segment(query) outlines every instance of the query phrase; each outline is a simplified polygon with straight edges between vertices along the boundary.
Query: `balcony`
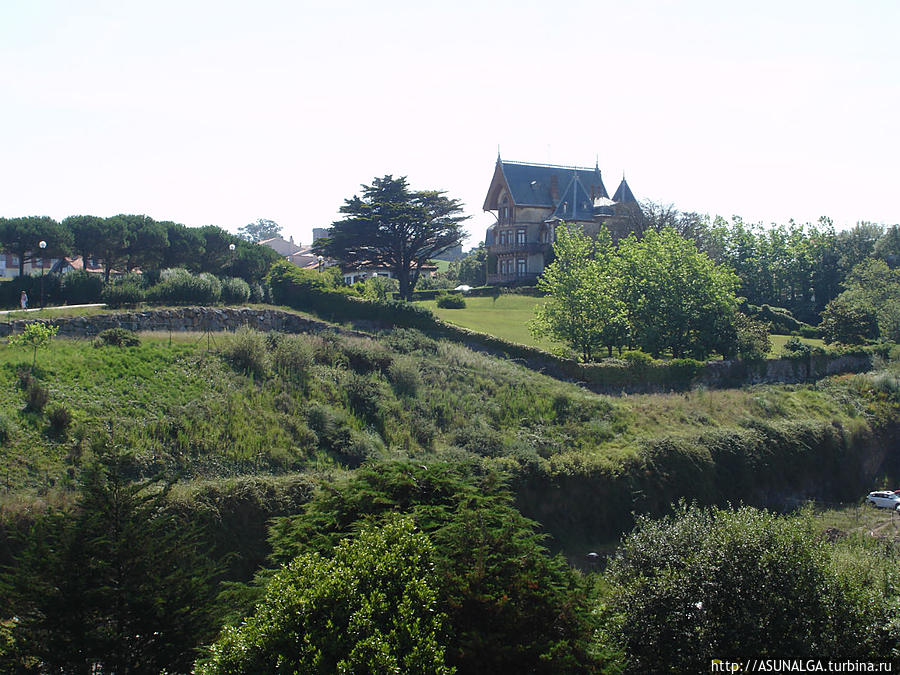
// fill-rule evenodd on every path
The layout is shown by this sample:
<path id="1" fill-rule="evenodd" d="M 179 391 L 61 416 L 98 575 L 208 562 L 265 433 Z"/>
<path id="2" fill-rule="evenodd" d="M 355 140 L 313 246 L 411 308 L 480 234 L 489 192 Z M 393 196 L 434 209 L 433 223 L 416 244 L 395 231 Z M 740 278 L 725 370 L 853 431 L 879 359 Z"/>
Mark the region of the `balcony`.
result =
<path id="1" fill-rule="evenodd" d="M 550 250 L 552 246 L 552 243 L 530 242 L 501 244 L 493 243 L 487 247 L 490 254 L 519 253 L 527 254 L 540 253 L 544 253 Z"/>

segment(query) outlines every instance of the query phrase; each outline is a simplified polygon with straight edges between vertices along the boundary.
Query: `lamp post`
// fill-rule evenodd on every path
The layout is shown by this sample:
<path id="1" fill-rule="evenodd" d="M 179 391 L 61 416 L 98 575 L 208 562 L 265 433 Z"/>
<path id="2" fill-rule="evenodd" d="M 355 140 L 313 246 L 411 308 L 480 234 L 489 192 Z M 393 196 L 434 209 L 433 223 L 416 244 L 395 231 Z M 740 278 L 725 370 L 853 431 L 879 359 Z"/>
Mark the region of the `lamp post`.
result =
<path id="1" fill-rule="evenodd" d="M 317 258 L 318 268 L 318 272 L 321 274 L 323 268 L 324 258 L 322 255 L 318 255 Z"/>
<path id="2" fill-rule="evenodd" d="M 47 246 L 47 242 L 42 239 L 39 243 L 39 247 L 41 250 L 41 266 L 42 270 L 41 279 L 41 309 L 45 308 L 44 307 L 44 276 L 45 260 L 45 256 L 44 252 Z"/>
<path id="3" fill-rule="evenodd" d="M 235 251 L 236 247 L 234 243 L 230 243 L 228 248 L 229 248 L 231 255 L 231 272 L 233 278 L 234 276 L 234 267 Z"/>

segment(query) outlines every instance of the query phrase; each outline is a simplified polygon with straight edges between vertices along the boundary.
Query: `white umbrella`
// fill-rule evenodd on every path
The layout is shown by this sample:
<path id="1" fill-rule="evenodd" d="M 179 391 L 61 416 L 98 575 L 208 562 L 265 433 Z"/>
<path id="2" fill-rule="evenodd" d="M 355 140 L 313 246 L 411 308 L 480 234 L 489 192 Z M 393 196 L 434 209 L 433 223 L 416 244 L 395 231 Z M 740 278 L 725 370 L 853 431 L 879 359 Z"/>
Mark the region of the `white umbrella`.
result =
<path id="1" fill-rule="evenodd" d="M 470 291 L 472 287 L 468 285 L 463 284 L 454 288 L 455 291 L 460 291 L 465 292 Z"/>

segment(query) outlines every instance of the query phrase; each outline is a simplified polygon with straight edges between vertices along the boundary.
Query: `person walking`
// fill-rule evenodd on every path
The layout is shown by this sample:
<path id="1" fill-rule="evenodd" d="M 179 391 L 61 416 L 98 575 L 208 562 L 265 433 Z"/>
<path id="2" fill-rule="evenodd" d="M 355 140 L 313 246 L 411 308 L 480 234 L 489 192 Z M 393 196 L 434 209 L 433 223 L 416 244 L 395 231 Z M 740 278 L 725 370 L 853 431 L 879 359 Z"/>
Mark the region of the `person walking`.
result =
<path id="1" fill-rule="evenodd" d="M 20 305 L 23 310 L 27 309 L 28 303 L 28 297 L 26 293 L 27 292 L 23 290 L 20 297 Z"/>

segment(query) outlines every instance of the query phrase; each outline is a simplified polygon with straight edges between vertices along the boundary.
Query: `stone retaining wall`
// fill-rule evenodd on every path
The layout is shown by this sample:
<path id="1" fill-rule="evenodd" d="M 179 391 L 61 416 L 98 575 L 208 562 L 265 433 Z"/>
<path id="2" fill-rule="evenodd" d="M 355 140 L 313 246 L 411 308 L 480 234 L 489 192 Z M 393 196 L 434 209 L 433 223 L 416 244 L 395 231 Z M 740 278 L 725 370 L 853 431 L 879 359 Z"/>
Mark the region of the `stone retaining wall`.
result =
<path id="1" fill-rule="evenodd" d="M 264 332 L 275 331 L 290 333 L 305 333 L 336 329 L 330 324 L 281 310 L 269 309 L 190 307 L 181 308 L 67 317 L 61 317 L 46 322 L 59 327 L 58 335 L 62 337 L 92 337 L 109 328 L 122 328 L 134 331 L 185 332 L 208 332 L 233 331 L 244 325 Z M 21 332 L 29 320 L 17 320 L 0 324 L 0 337 Z"/>

